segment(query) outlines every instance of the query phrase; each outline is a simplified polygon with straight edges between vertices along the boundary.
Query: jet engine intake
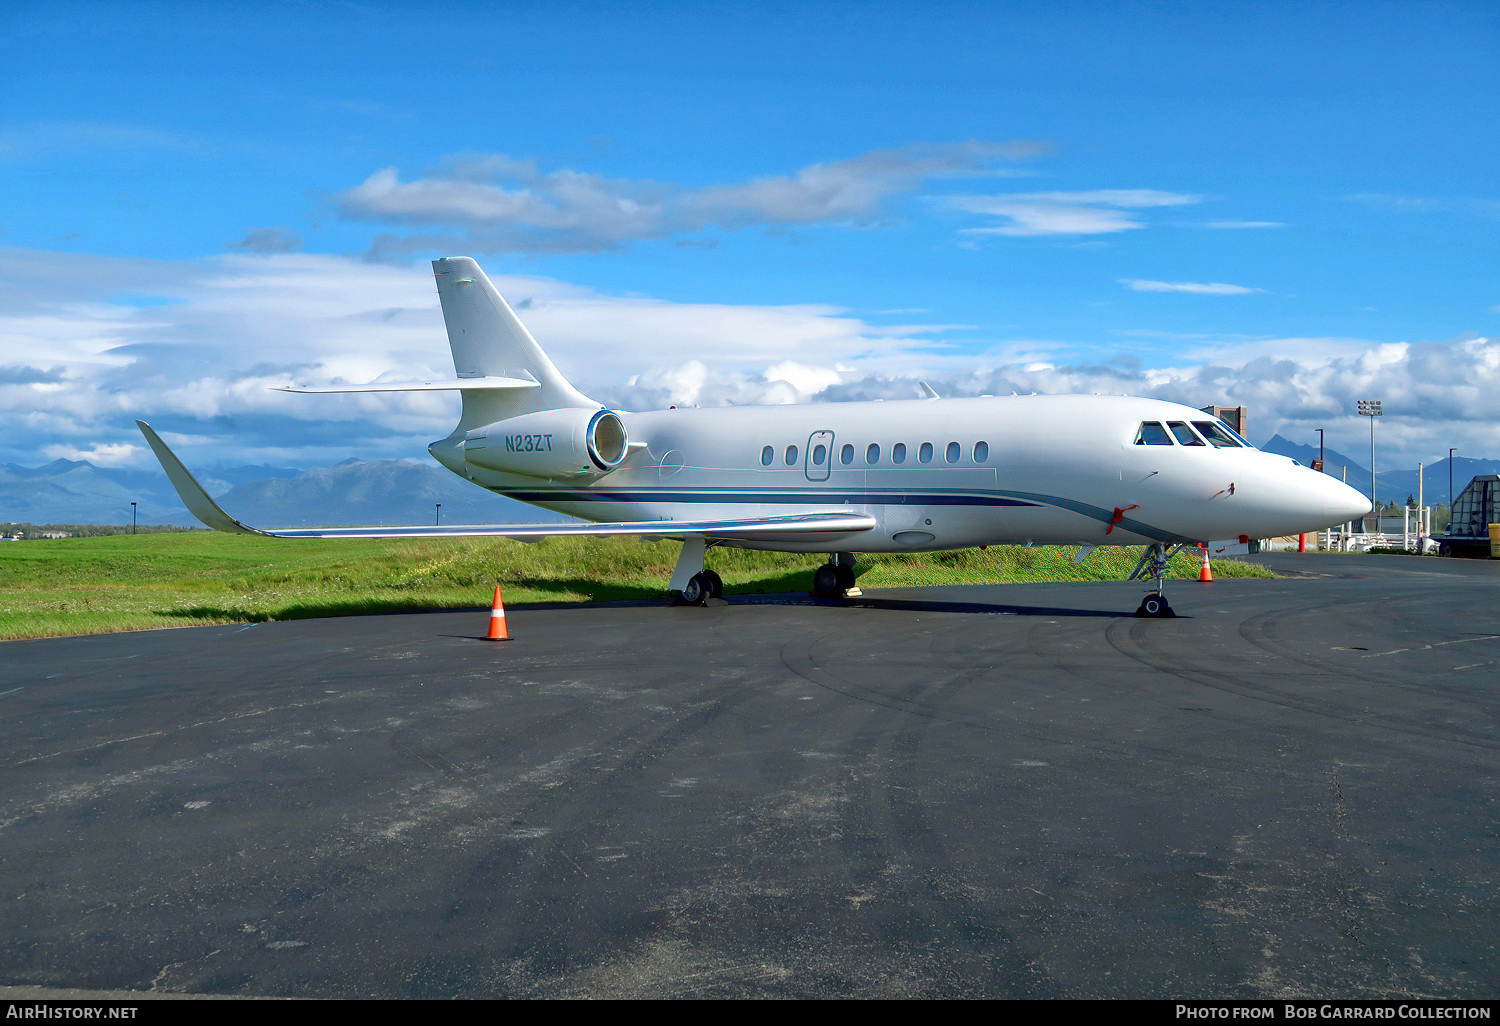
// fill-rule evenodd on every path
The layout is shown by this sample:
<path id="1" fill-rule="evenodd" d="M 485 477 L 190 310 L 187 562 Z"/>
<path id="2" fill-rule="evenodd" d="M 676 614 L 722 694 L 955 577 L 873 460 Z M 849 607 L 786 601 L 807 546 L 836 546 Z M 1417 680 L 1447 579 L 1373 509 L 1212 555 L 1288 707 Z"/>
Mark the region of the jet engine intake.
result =
<path id="1" fill-rule="evenodd" d="M 618 467 L 629 453 L 628 431 L 619 414 L 609 410 L 561 409 L 528 414 L 492 423 L 467 432 L 463 445 L 464 458 L 469 464 L 486 469 L 541 478 L 570 477 L 597 477 Z"/>

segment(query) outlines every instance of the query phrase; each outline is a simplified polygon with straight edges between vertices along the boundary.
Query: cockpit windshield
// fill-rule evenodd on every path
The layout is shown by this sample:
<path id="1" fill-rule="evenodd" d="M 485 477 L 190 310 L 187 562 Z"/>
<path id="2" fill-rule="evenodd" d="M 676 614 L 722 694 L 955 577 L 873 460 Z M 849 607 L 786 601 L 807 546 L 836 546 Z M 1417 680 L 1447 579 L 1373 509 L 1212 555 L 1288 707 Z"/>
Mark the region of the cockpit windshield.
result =
<path id="1" fill-rule="evenodd" d="M 1202 446 L 1206 444 L 1188 426 L 1186 422 L 1168 422 L 1168 426 L 1179 443 L 1186 446 Z"/>
<path id="2" fill-rule="evenodd" d="M 1140 425 L 1134 444 L 1139 445 L 1173 445 L 1171 437 L 1159 422 L 1145 422 Z"/>
<path id="3" fill-rule="evenodd" d="M 1202 447 L 1206 443 L 1216 448 L 1256 448 L 1221 420 L 1199 421 L 1171 421 L 1165 422 L 1149 421 L 1141 422 L 1134 440 L 1134 445 L 1149 445 L 1168 446 L 1177 445 Z"/>
<path id="4" fill-rule="evenodd" d="M 1226 423 L 1219 422 L 1221 427 L 1246 448 L 1256 449 L 1256 447 Z"/>
<path id="5" fill-rule="evenodd" d="M 1193 421 L 1193 425 L 1214 447 L 1225 448 L 1250 447 L 1248 443 L 1241 440 L 1225 425 L 1217 421 Z"/>

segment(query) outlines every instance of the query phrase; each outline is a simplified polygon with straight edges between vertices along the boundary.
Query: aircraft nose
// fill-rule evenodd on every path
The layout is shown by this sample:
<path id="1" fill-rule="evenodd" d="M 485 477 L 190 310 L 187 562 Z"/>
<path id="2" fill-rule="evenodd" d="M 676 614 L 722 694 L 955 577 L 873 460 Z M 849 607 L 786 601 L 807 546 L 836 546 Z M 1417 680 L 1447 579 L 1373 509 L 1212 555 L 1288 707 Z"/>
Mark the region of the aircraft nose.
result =
<path id="1" fill-rule="evenodd" d="M 1325 482 L 1323 500 L 1324 511 L 1330 524 L 1349 522 L 1362 517 L 1371 512 L 1373 507 L 1369 498 L 1354 488 L 1323 474 Z"/>

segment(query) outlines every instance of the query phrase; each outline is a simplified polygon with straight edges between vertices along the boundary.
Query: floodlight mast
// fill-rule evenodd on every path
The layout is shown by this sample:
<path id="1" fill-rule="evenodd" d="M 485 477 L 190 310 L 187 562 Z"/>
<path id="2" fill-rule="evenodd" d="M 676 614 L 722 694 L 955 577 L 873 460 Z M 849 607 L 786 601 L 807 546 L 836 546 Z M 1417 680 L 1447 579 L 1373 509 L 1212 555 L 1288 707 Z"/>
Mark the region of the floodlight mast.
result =
<path id="1" fill-rule="evenodd" d="M 1357 400 L 1359 415 L 1370 417 L 1371 459 L 1371 473 L 1372 477 L 1371 496 L 1372 508 L 1376 516 L 1378 530 L 1379 509 L 1376 497 L 1376 477 L 1374 431 L 1375 418 L 1383 416 L 1381 401 L 1375 400 Z"/>

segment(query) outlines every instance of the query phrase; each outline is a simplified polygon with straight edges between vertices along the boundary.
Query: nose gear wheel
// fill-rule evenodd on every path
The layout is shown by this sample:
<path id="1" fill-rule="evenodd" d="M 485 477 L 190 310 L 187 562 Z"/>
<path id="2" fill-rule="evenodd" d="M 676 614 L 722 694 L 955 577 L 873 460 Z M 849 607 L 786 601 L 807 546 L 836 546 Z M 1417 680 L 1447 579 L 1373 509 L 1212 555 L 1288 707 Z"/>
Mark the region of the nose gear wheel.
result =
<path id="1" fill-rule="evenodd" d="M 1144 618 L 1168 618 L 1176 616 L 1164 594 L 1164 583 L 1170 560 L 1186 546 L 1179 544 L 1170 546 L 1157 543 L 1149 546 L 1128 579 L 1151 579 L 1152 591 L 1142 600 L 1134 616 Z"/>

